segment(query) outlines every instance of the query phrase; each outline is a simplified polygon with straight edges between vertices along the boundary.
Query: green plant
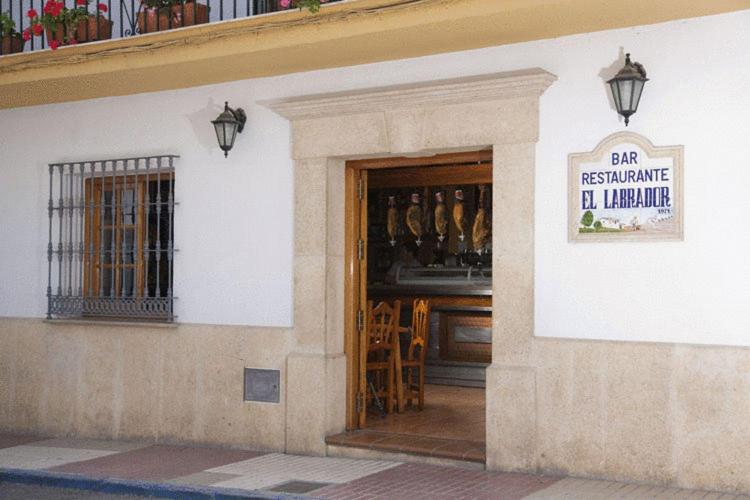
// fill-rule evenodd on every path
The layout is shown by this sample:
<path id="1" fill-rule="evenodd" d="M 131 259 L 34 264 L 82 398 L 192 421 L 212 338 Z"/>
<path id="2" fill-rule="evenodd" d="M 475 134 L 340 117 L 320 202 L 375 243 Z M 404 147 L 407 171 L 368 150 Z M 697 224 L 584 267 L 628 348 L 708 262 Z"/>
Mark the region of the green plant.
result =
<path id="1" fill-rule="evenodd" d="M 301 10 L 305 8 L 314 13 L 319 11 L 320 7 L 322 3 L 327 3 L 329 0 L 279 0 L 279 6 L 283 9 L 294 8 L 298 8 Z"/>
<path id="2" fill-rule="evenodd" d="M 602 226 L 602 225 L 601 221 L 597 220 L 598 221 L 595 221 L 593 225 L 594 229 L 598 231 L 601 230 Z"/>
<path id="3" fill-rule="evenodd" d="M 21 35 L 15 29 L 15 22 L 11 18 L 8 12 L 2 12 L 0 15 L 0 36 L 5 36 L 20 37 Z"/>
<path id="4" fill-rule="evenodd" d="M 587 210 L 583 215 L 581 219 L 581 224 L 586 227 L 590 227 L 593 223 L 594 221 L 594 217 L 593 213 L 589 210 Z"/>

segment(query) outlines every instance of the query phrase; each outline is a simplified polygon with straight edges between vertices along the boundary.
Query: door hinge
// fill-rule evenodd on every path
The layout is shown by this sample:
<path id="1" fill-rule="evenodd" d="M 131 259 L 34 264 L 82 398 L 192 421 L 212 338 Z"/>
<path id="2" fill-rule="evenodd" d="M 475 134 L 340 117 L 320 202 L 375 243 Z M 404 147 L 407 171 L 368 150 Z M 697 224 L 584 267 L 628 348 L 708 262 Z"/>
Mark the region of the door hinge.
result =
<path id="1" fill-rule="evenodd" d="M 364 259 L 364 241 L 360 238 L 357 243 L 357 250 L 358 260 L 361 260 L 360 261 Z"/>
<path id="2" fill-rule="evenodd" d="M 364 194 L 364 181 L 362 177 L 361 176 L 358 180 L 358 199 L 362 201 Z"/>
<path id="3" fill-rule="evenodd" d="M 364 330 L 364 313 L 361 309 L 357 311 L 357 316 L 356 320 L 357 326 L 357 330 L 361 332 L 362 331 Z"/>
<path id="4" fill-rule="evenodd" d="M 362 392 L 357 392 L 355 397 L 355 401 L 356 413 L 360 413 L 362 411 L 363 407 L 363 396 Z"/>

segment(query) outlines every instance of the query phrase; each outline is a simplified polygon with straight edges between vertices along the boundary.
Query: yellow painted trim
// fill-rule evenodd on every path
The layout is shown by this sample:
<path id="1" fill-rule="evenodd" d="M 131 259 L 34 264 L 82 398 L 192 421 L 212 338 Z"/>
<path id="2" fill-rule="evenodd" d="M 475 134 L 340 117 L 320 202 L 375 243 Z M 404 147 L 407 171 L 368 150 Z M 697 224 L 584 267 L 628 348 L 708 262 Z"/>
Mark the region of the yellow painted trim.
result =
<path id="1" fill-rule="evenodd" d="M 750 9 L 750 0 L 630 0 L 626 1 L 576 0 L 352 0 L 325 6 L 318 15 L 295 11 L 290 11 L 60 49 L 0 57 L 0 109 L 190 87 L 236 80 L 399 59 L 583 33 Z"/>

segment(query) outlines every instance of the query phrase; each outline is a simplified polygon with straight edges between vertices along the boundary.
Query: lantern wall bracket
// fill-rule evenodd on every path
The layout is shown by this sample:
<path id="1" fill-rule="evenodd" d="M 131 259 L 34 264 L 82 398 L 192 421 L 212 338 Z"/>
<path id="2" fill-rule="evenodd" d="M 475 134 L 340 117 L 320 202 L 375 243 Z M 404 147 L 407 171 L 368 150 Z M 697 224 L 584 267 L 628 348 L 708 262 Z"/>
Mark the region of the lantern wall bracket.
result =
<path id="1" fill-rule="evenodd" d="M 238 121 L 238 125 L 237 132 L 241 133 L 247 120 L 247 116 L 245 112 L 242 108 L 233 109 L 229 108 L 230 112 L 234 115 L 236 120 Z"/>

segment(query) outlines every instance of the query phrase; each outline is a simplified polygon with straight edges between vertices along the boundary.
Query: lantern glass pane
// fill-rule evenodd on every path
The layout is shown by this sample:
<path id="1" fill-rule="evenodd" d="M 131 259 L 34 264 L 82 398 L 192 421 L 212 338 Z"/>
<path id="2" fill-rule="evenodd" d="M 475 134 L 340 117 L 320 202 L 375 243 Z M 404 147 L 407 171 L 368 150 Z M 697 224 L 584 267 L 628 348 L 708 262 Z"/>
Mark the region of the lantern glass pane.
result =
<path id="1" fill-rule="evenodd" d="M 622 102 L 622 111 L 629 111 L 633 109 L 632 105 L 633 89 L 633 80 L 621 80 L 619 83 L 621 100 Z"/>
<path id="2" fill-rule="evenodd" d="M 224 130 L 224 126 L 225 124 L 221 122 L 216 122 L 218 123 L 214 123 L 214 125 L 217 137 L 218 142 L 220 147 L 223 147 L 226 143 Z"/>
<path id="3" fill-rule="evenodd" d="M 237 129 L 237 123 L 232 123 L 230 124 L 226 124 L 225 132 L 227 141 L 226 145 L 231 149 L 235 140 Z"/>
<path id="4" fill-rule="evenodd" d="M 622 111 L 622 106 L 619 93 L 619 89 L 618 84 L 616 81 L 612 81 L 610 84 L 612 94 L 615 105 L 618 112 Z"/>
<path id="5" fill-rule="evenodd" d="M 634 80 L 634 88 L 633 97 L 632 108 L 634 112 L 637 110 L 644 85 L 645 82 L 640 80 Z"/>

